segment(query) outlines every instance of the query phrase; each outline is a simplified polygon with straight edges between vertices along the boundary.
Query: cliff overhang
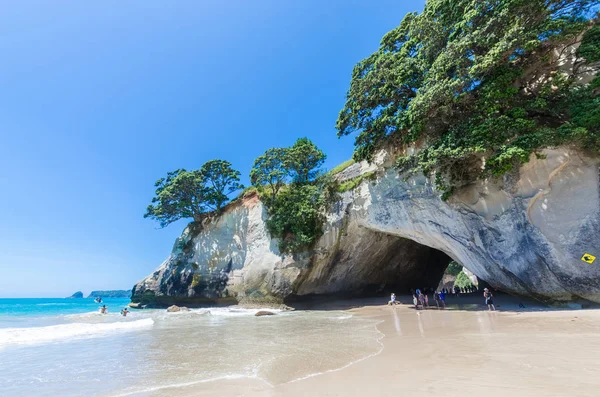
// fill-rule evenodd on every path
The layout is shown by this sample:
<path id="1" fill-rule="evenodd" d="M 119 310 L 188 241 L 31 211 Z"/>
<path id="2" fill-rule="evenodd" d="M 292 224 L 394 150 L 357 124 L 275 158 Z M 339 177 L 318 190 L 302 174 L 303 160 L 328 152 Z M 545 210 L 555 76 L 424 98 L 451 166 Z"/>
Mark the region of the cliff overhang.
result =
<path id="1" fill-rule="evenodd" d="M 389 292 L 403 293 L 411 288 L 435 286 L 448 262 L 453 259 L 494 287 L 510 293 L 530 296 L 546 302 L 567 302 L 577 300 L 600 302 L 600 268 L 581 261 L 583 253 L 600 254 L 600 218 L 599 159 L 568 147 L 543 150 L 543 156 L 534 156 L 515 173 L 500 180 L 482 180 L 463 188 L 447 201 L 443 201 L 430 178 L 420 175 L 400 175 L 394 167 L 394 156 L 385 150 L 379 153 L 373 164 L 357 163 L 343 170 L 337 178 L 345 180 L 369 173 L 373 178 L 363 178 L 357 186 L 341 195 L 340 199 L 326 215 L 324 233 L 313 249 L 293 255 L 280 255 L 276 238 L 271 238 L 266 227 L 267 212 L 255 194 L 229 205 L 223 215 L 206 222 L 201 230 L 188 228 L 176 242 L 169 258 L 154 273 L 134 286 L 132 301 L 140 302 L 153 300 L 154 304 L 213 305 L 235 302 L 279 304 L 287 300 L 318 295 L 357 295 Z"/>

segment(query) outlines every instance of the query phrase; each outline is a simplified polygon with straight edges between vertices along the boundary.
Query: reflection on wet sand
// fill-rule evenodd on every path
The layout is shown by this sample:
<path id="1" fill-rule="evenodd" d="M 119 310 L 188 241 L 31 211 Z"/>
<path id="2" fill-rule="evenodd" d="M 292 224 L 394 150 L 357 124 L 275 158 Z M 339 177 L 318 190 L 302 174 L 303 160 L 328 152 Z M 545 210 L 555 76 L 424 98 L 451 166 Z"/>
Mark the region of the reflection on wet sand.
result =
<path id="1" fill-rule="evenodd" d="M 371 395 L 396 397 L 409 394 L 428 396 L 437 395 L 449 396 L 482 395 L 496 397 L 511 395 L 518 396 L 597 396 L 600 385 L 597 368 L 600 349 L 600 310 L 570 311 L 551 310 L 538 306 L 528 305 L 527 311 L 518 309 L 518 302 L 507 302 L 508 298 L 501 302 L 502 311 L 488 312 L 480 302 L 477 310 L 456 310 L 457 306 L 452 304 L 449 310 L 416 310 L 407 306 L 370 305 L 374 301 L 366 302 L 362 308 L 355 304 L 350 312 L 362 317 L 379 321 L 377 327 L 385 336 L 382 340 L 384 347 L 381 353 L 340 370 L 296 382 L 269 387 L 250 382 L 245 384 L 235 381 L 178 390 L 174 396 L 218 395 L 263 396 L 367 396 Z"/>

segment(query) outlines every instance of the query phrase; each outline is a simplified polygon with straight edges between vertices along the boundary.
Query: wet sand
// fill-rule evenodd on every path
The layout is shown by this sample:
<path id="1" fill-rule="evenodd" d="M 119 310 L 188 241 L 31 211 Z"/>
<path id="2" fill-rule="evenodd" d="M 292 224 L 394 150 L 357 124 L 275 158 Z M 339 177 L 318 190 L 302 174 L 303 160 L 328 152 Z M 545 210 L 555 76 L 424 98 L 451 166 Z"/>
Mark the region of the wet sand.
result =
<path id="1" fill-rule="evenodd" d="M 398 396 L 404 395 L 445 396 L 483 395 L 488 396 L 600 396 L 600 310 L 553 310 L 527 303 L 525 309 L 520 309 L 517 301 L 508 297 L 496 298 L 500 311 L 488 312 L 481 304 L 482 297 L 449 298 L 450 310 L 416 310 L 408 305 L 387 306 L 373 300 L 333 302 L 326 307 L 318 306 L 312 309 L 346 309 L 355 315 L 376 320 L 376 326 L 381 333 L 381 349 L 379 353 L 356 362 L 344 368 L 292 382 L 273 386 L 259 379 L 223 380 L 161 390 L 147 395 L 158 396 Z M 401 297 L 401 302 L 409 302 L 408 297 Z M 296 363 L 303 366 L 311 363 Z"/>

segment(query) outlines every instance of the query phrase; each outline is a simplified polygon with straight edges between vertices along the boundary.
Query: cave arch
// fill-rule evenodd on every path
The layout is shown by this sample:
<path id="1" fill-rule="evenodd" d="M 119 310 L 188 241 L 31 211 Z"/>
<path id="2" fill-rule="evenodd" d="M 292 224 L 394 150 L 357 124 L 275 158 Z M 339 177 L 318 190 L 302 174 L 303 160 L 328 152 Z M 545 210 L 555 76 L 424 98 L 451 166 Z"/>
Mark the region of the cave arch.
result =
<path id="1" fill-rule="evenodd" d="M 322 255 L 317 254 L 311 265 L 295 288 L 296 293 L 287 297 L 286 301 L 291 302 L 318 295 L 334 295 L 339 297 L 378 296 L 393 292 L 397 294 L 407 294 L 412 290 L 418 288 L 436 289 L 446 269 L 453 258 L 443 251 L 420 243 L 414 240 L 360 226 L 354 225 L 351 231 L 341 230 L 331 236 L 337 238 L 337 242 L 325 241 L 326 244 L 335 246 L 335 250 L 328 250 Z"/>

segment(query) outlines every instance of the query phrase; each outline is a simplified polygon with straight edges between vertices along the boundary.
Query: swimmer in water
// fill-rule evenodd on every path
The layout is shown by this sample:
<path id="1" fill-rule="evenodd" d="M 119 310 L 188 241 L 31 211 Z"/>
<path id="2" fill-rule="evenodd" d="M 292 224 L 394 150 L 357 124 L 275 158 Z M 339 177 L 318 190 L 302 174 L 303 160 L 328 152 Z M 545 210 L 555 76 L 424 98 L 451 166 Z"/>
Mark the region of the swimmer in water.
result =
<path id="1" fill-rule="evenodd" d="M 125 309 L 121 310 L 121 315 L 124 317 L 126 317 L 129 312 L 128 308 L 123 308 Z"/>
<path id="2" fill-rule="evenodd" d="M 107 312 L 107 310 L 106 305 L 103 305 L 100 309 L 101 314 L 106 314 Z"/>

